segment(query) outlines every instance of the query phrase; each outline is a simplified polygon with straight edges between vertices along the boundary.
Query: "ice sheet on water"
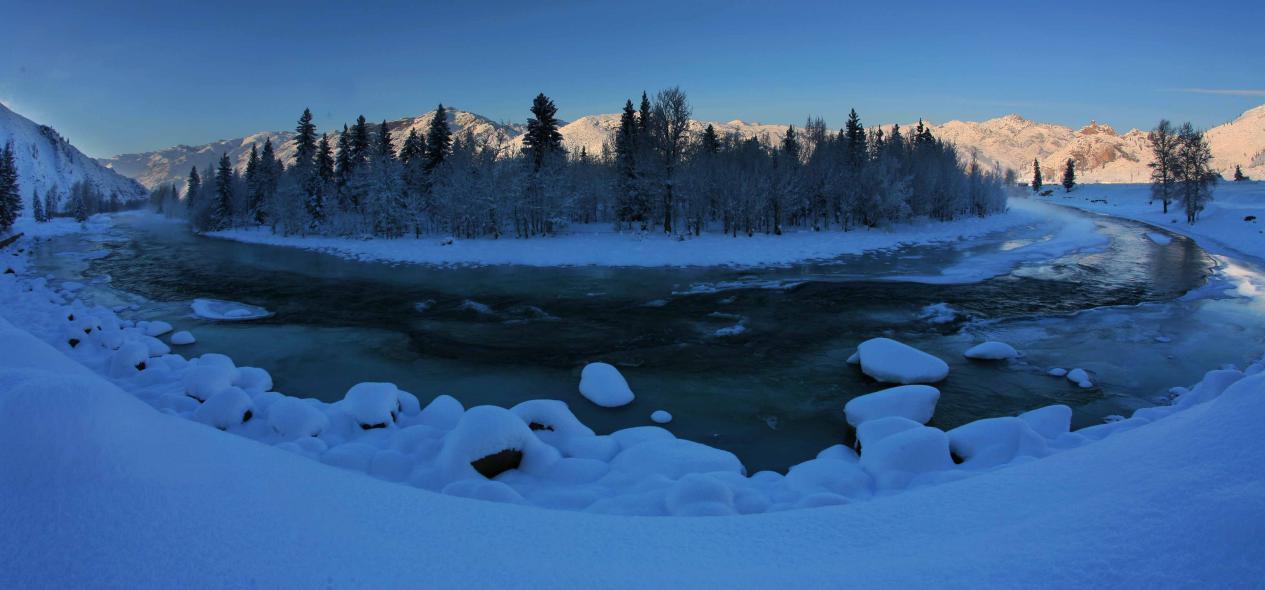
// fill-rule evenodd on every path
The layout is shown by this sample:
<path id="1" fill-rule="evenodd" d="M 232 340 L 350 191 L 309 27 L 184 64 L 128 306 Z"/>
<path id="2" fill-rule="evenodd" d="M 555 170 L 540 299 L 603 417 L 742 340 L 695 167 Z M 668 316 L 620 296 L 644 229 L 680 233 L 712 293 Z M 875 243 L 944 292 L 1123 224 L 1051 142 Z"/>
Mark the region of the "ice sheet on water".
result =
<path id="1" fill-rule="evenodd" d="M 206 298 L 197 298 L 191 304 L 192 312 L 199 318 L 222 321 L 244 321 L 270 317 L 273 313 L 264 308 L 232 301 Z"/>

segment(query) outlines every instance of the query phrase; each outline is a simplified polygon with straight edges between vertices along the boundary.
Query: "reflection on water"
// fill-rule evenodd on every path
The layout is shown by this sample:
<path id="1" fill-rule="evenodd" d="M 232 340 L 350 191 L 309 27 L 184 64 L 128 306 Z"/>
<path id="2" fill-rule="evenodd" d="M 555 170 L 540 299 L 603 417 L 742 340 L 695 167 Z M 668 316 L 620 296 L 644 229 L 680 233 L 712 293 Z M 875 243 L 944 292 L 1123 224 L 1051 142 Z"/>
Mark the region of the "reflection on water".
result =
<path id="1" fill-rule="evenodd" d="M 669 427 L 678 435 L 733 450 L 753 469 L 784 468 L 843 438 L 842 406 L 849 398 L 881 388 L 844 362 L 861 340 L 888 335 L 937 354 L 952 365 L 935 420 L 942 427 L 1053 403 L 1073 405 L 1079 425 L 1143 404 L 1171 384 L 1194 381 L 1210 356 L 1220 356 L 1214 364 L 1260 349 L 1260 330 L 1233 331 L 1189 351 L 1205 325 L 1260 324 L 1259 313 L 1222 302 L 1165 303 L 1202 284 L 1213 262 L 1188 239 L 1156 245 L 1133 223 L 1096 220 L 1111 244 L 1103 250 L 1020 267 L 1008 274 L 972 284 L 936 285 L 890 280 L 923 274 L 1042 238 L 1041 228 L 1019 228 L 956 248 L 917 246 L 823 262 L 756 270 L 705 268 L 446 268 L 354 262 L 312 252 L 196 237 L 178 225 L 124 216 L 112 240 L 92 244 L 78 237 L 59 238 L 41 245 L 39 262 L 55 273 L 112 276 L 112 283 L 87 289 L 106 304 L 146 299 L 134 317 L 166 319 L 199 339 L 182 353 L 227 352 L 241 364 L 267 368 L 282 392 L 334 400 L 360 380 L 393 381 L 424 399 L 448 392 L 467 404 L 509 405 L 537 397 L 567 401 L 580 418 L 599 432 L 648 423 L 651 411 L 666 408 L 677 418 Z M 631 406 L 612 410 L 589 405 L 576 391 L 579 367 L 597 359 L 619 364 L 639 397 Z M 276 315 L 250 323 L 216 323 L 189 317 L 188 301 L 198 297 L 229 299 L 265 307 Z M 965 361 L 960 352 L 986 335 L 997 335 L 1026 353 L 1023 360 L 1003 366 Z M 1043 374 L 1049 366 L 1082 366 L 1095 372 L 1101 388 L 1087 391 Z M 941 302 L 958 312 L 958 319 L 940 323 L 921 319 L 923 308 Z M 109 254 L 89 260 L 53 254 L 102 248 Z M 1155 342 L 1158 333 L 1172 335 L 1171 343 Z M 1135 306 L 1081 313 L 1102 306 Z"/>

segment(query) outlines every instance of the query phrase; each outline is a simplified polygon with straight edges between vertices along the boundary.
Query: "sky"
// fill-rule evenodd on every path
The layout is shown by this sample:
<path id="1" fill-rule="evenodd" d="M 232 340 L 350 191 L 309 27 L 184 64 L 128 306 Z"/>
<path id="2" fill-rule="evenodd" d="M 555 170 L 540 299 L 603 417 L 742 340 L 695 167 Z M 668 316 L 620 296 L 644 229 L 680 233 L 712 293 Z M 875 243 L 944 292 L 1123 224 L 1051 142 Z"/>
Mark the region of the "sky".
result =
<path id="1" fill-rule="evenodd" d="M 1210 128 L 1265 102 L 1265 1 L 1202 2 L 784 2 L 711 1 L 637 2 L 289 2 L 264 0 L 176 3 L 0 0 L 0 102 L 32 120 L 53 126 L 85 152 L 98 157 L 239 137 L 258 131 L 292 128 L 301 109 L 310 106 L 321 129 L 333 129 L 363 113 L 370 121 L 419 115 L 441 102 L 500 121 L 524 121 L 532 98 L 541 91 L 555 100 L 563 119 L 618 111 L 625 99 L 675 85 L 687 91 L 697 119 L 800 123 L 813 114 L 838 127 L 853 107 L 867 124 L 914 121 L 980 120 L 1016 112 L 1030 119 L 1078 127 L 1095 118 L 1119 129 L 1149 128 L 1162 117 Z"/>

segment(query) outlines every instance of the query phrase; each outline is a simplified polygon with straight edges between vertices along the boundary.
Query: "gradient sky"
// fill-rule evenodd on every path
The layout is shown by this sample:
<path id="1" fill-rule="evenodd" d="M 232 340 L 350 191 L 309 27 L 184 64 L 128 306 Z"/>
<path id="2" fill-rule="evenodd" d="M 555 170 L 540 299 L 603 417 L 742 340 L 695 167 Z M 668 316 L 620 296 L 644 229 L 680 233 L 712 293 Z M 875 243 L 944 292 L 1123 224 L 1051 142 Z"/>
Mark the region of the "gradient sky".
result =
<path id="1" fill-rule="evenodd" d="M 1160 116 L 1209 128 L 1265 101 L 1265 1 L 1110 2 L 816 2 L 564 2 L 326 3 L 314 1 L 112 2 L 0 0 L 0 101 L 33 120 L 53 125 L 89 155 L 104 156 L 242 136 L 254 131 L 290 128 L 303 106 L 310 106 L 321 129 L 331 129 L 363 112 L 371 121 L 420 114 L 441 101 L 497 120 L 522 121 L 533 96 L 542 91 L 554 98 L 564 119 L 616 110 L 639 92 L 679 84 L 690 96 L 697 119 L 800 123 L 811 113 L 838 127 L 853 106 L 865 122 L 978 120 L 1015 112 L 1031 119 L 1079 126 L 1094 118 L 1124 129 L 1151 126 Z"/>

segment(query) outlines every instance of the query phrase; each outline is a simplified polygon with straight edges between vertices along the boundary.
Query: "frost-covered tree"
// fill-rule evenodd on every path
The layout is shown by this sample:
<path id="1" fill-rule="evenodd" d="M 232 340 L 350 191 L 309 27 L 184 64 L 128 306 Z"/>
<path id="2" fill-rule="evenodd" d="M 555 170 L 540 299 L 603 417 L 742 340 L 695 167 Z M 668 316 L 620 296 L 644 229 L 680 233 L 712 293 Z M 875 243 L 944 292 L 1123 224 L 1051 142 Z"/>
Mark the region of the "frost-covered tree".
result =
<path id="1" fill-rule="evenodd" d="M 1041 189 L 1043 185 L 1043 180 L 1039 161 L 1034 158 L 1033 165 L 1033 174 L 1031 182 L 1031 188 L 1034 193 L 1038 193 Z"/>
<path id="2" fill-rule="evenodd" d="M 22 201 L 15 155 L 12 143 L 6 143 L 0 153 L 0 232 L 8 232 L 20 214 L 22 207 Z"/>
<path id="3" fill-rule="evenodd" d="M 46 191 L 44 199 L 44 214 L 46 218 L 50 220 L 59 214 L 60 198 L 60 194 L 58 186 L 54 184 Z"/>
<path id="4" fill-rule="evenodd" d="M 1174 132 L 1171 124 L 1168 120 L 1162 119 L 1153 130 L 1148 133 L 1147 140 L 1152 151 L 1153 161 L 1147 165 L 1152 169 L 1151 180 L 1152 201 L 1160 200 L 1163 207 L 1163 212 L 1167 214 L 1169 206 L 1175 197 L 1176 171 L 1178 164 L 1179 137 Z"/>
<path id="5" fill-rule="evenodd" d="M 1183 206 L 1186 214 L 1187 222 L 1193 224 L 1211 197 L 1211 189 L 1216 180 L 1216 176 L 1211 167 L 1212 154 L 1209 146 L 1202 132 L 1198 131 L 1189 123 L 1184 123 L 1178 133 L 1178 142 L 1176 174 Z"/>
<path id="6" fill-rule="evenodd" d="M 34 221 L 42 223 L 48 221 L 44 213 L 42 202 L 37 190 L 32 189 L 32 209 Z"/>
<path id="7" fill-rule="evenodd" d="M 1076 183 L 1075 164 L 1074 159 L 1068 158 L 1065 165 L 1061 183 L 1065 190 L 1065 192 L 1070 192 L 1075 187 Z"/>

